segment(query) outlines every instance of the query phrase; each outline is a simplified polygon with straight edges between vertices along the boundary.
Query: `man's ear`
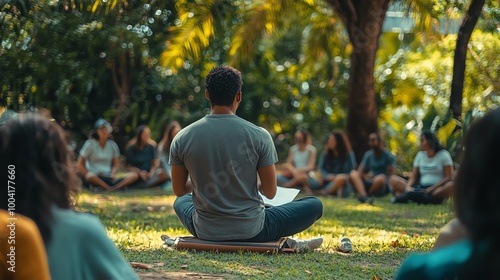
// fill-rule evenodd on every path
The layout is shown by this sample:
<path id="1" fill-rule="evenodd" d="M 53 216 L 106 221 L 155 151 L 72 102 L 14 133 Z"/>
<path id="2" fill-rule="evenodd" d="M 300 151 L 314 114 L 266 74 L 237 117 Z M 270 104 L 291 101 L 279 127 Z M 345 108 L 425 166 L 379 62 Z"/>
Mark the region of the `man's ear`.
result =
<path id="1" fill-rule="evenodd" d="M 205 90 L 205 95 L 206 99 L 210 101 L 208 90 Z"/>
<path id="2" fill-rule="evenodd" d="M 236 100 L 239 104 L 241 102 L 242 98 L 242 92 L 241 91 L 237 93 L 236 96 Z"/>

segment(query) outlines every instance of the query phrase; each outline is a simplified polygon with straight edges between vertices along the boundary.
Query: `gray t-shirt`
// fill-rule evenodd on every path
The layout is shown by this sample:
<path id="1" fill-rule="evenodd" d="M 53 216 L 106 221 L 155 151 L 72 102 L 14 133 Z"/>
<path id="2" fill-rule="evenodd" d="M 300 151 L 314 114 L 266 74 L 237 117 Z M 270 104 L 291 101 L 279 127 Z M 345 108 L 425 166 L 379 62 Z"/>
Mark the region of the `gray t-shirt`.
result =
<path id="1" fill-rule="evenodd" d="M 97 175 L 106 176 L 110 176 L 112 168 L 112 162 L 113 158 L 117 158 L 121 155 L 118 147 L 116 143 L 112 140 L 108 140 L 103 148 L 101 148 L 98 141 L 94 139 L 88 139 L 84 144 L 80 152 L 80 156 L 85 159 L 85 166 L 88 172 L 91 172 Z"/>
<path id="2" fill-rule="evenodd" d="M 379 156 L 375 155 L 374 150 L 368 150 L 364 155 L 360 164 L 363 168 L 363 172 L 372 172 L 374 177 L 381 174 L 387 174 L 387 168 L 395 165 L 395 160 L 394 155 L 384 148 Z"/>
<path id="3" fill-rule="evenodd" d="M 270 134 L 263 128 L 257 126 L 233 114 L 214 114 L 208 115 L 183 129 L 174 137 L 170 151 L 170 165 L 184 165 L 189 172 L 193 185 L 193 202 L 196 210 L 192 217 L 198 237 L 209 240 L 236 240 L 247 239 L 255 236 L 262 230 L 265 217 L 264 206 L 257 189 L 257 169 L 274 164 L 279 160 Z"/>

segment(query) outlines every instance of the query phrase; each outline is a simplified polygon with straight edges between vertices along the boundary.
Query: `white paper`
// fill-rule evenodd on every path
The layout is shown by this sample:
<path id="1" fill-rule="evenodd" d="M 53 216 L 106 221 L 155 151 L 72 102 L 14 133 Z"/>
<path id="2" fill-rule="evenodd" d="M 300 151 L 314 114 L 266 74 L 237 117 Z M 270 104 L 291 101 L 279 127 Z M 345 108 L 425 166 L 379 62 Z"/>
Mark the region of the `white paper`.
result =
<path id="1" fill-rule="evenodd" d="M 293 201 L 294 199 L 300 191 L 299 189 L 291 188 L 286 188 L 278 186 L 277 189 L 276 195 L 273 199 L 269 199 L 267 198 L 263 195 L 259 193 L 262 197 L 263 201 L 266 205 L 277 206 Z"/>

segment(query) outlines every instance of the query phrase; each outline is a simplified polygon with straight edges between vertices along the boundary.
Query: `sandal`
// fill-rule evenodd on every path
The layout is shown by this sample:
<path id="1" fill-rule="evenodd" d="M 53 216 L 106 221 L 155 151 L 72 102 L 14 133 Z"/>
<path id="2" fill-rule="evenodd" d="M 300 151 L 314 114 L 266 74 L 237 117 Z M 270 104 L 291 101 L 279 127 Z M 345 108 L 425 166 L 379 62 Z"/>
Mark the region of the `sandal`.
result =
<path id="1" fill-rule="evenodd" d="M 350 239 L 346 237 L 342 238 L 339 245 L 338 250 L 344 253 L 351 253 L 352 251 L 352 243 Z"/>

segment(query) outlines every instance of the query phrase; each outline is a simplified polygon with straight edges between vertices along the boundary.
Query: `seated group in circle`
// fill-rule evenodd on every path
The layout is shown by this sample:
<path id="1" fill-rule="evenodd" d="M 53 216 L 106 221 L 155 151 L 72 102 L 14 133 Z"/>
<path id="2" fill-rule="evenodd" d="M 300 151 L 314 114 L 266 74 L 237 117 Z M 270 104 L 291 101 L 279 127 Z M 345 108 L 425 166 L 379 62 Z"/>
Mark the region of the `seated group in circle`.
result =
<path id="1" fill-rule="evenodd" d="M 151 139 L 151 129 L 145 125 L 137 127 L 135 136 L 128 142 L 125 148 L 126 170 L 118 177 L 118 173 L 120 166 L 120 158 L 121 154 L 117 144 L 111 137 L 112 127 L 109 122 L 103 119 L 98 119 L 95 124 L 95 129 L 92 133 L 90 138 L 86 140 L 80 151 L 77 162 L 77 166 L 84 183 L 109 191 L 116 190 L 127 187 L 146 188 L 161 185 L 170 180 L 170 167 L 165 159 L 168 158 L 168 153 L 170 144 L 173 138 L 181 128 L 178 122 L 173 121 L 167 127 L 159 146 L 155 141 Z"/>
<path id="2" fill-rule="evenodd" d="M 231 69 L 236 85 L 229 103 L 217 98 L 219 91 L 207 92 L 213 112 L 185 130 L 172 144 L 174 193 L 178 196 L 174 204 L 176 214 L 189 232 L 208 240 L 219 240 L 221 227 L 213 226 L 215 220 L 226 229 L 224 239 L 259 241 L 276 240 L 276 237 L 293 235 L 306 229 L 322 217 L 323 205 L 318 198 L 308 197 L 280 206 L 265 209 L 259 201 L 258 191 L 270 198 L 276 194 L 275 167 L 277 156 L 270 135 L 264 130 L 233 115 L 241 100 L 241 77 L 238 72 Z M 38 273 L 26 275 L 27 279 L 111 279 L 138 279 L 137 275 L 106 234 L 104 227 L 95 216 L 73 210 L 78 183 L 72 168 L 72 158 L 62 128 L 40 116 L 27 115 L 10 122 L 0 129 L 0 167 L 4 170 L 13 170 L 11 166 L 15 167 L 17 185 L 23 188 L 16 188 L 16 207 L 20 228 L 31 232 L 32 247 L 19 241 L 18 252 L 26 255 L 25 264 L 35 268 L 22 271 Z M 414 254 L 403 263 L 396 275 L 396 279 L 494 279 L 500 269 L 498 265 L 499 258 L 498 179 L 495 175 L 500 149 L 497 144 L 500 137 L 500 108 L 473 124 L 466 136 L 464 155 L 457 175 L 454 207 L 457 216 L 453 228 L 463 230 L 462 234 L 451 236 L 441 235 L 440 242 L 429 254 Z M 418 174 L 423 189 L 436 196 L 450 190 L 445 176 L 453 171 L 449 159 L 439 146 L 429 134 L 423 132 L 420 145 L 424 153 L 417 155 L 414 162 L 414 174 L 406 184 L 413 185 Z M 225 170 L 227 165 L 213 156 L 217 151 L 186 143 L 204 143 L 206 139 L 202 137 L 212 135 L 216 128 L 215 138 L 206 137 L 216 146 L 224 141 L 231 142 L 225 153 L 251 172 L 227 174 L 233 184 L 241 186 L 236 193 L 220 192 L 224 199 L 214 199 L 214 192 L 205 184 L 214 180 L 206 170 Z M 216 75 L 206 84 L 220 85 L 228 77 L 216 67 L 209 75 Z M 5 221 L 9 217 L 7 199 L 0 202 L 0 220 Z M 256 214 L 250 221 L 247 216 L 235 216 L 233 209 L 251 209 Z M 306 244 L 306 249 L 317 249 L 323 240 L 319 239 L 290 245 Z M 237 138 L 227 141 L 226 125 L 237 128 Z M 422 179 L 430 169 L 436 174 L 443 173 L 443 179 Z M 241 157 L 241 143 L 247 144 L 245 152 L 258 152 L 256 157 Z M 362 180 L 366 164 L 372 164 L 368 154 L 358 169 Z M 248 131 L 261 138 L 262 142 L 250 141 L 246 143 Z M 18 276 L 2 270 L 0 279 L 10 279 Z M 334 133 L 327 146 L 334 151 L 334 141 L 341 142 Z M 190 188 L 186 183 L 189 173 L 196 179 Z M 367 182 L 369 194 L 372 189 L 377 175 Z M 400 189 L 400 195 L 415 191 L 415 187 Z M 0 245 L 5 245 L 7 235 L 0 231 Z M 184 151 L 196 151 L 196 160 L 189 158 Z M 329 160 L 337 155 L 332 151 L 325 151 L 324 156 L 330 155 Z M 251 179 L 237 182 L 239 174 Z M 350 151 L 345 153 L 342 162 L 348 161 Z M 327 172 L 334 169 L 327 164 L 322 164 Z M 259 186 L 256 179 L 257 172 L 263 180 Z M 220 213 L 224 214 L 224 219 L 211 218 Z M 433 166 L 428 163 L 438 159 L 440 163 Z M 246 221 L 246 227 L 234 227 L 242 222 Z M 197 164 L 206 159 L 210 166 Z M 28 219 L 34 222 L 39 232 L 33 230 L 34 226 Z M 1 255 L 4 269 L 7 262 Z M 289 215 L 294 210 L 301 215 Z M 194 211 L 202 208 L 210 211 Z M 26 237 L 19 232 L 19 238 Z M 378 142 L 375 137 L 370 142 Z M 277 222 L 284 226 L 276 227 Z M 222 120 L 224 125 L 217 125 Z"/>
<path id="3" fill-rule="evenodd" d="M 301 188 L 306 192 L 312 192 L 321 195 L 332 195 L 344 198 L 351 196 L 353 192 L 357 194 L 358 200 L 365 203 L 374 203 L 374 197 L 382 197 L 392 192 L 394 194 L 393 203 L 406 203 L 410 201 L 427 204 L 440 204 L 452 195 L 452 187 L 453 162 L 450 154 L 440 145 L 438 140 L 432 132 L 426 131 L 422 132 L 420 143 L 420 151 L 414 159 L 412 174 L 408 180 L 394 174 L 395 168 L 395 156 L 384 147 L 380 134 L 375 132 L 369 135 L 368 142 L 370 148 L 363 156 L 359 165 L 356 164 L 355 156 L 348 138 L 345 132 L 341 130 L 335 130 L 330 133 L 324 148 L 319 157 L 317 168 L 319 172 L 315 172 L 316 168 L 315 164 L 317 149 L 306 139 L 310 139 L 309 133 L 304 130 L 299 130 L 294 134 L 295 144 L 289 150 L 287 160 L 278 176 L 278 185 L 285 187 L 296 187 Z"/>

